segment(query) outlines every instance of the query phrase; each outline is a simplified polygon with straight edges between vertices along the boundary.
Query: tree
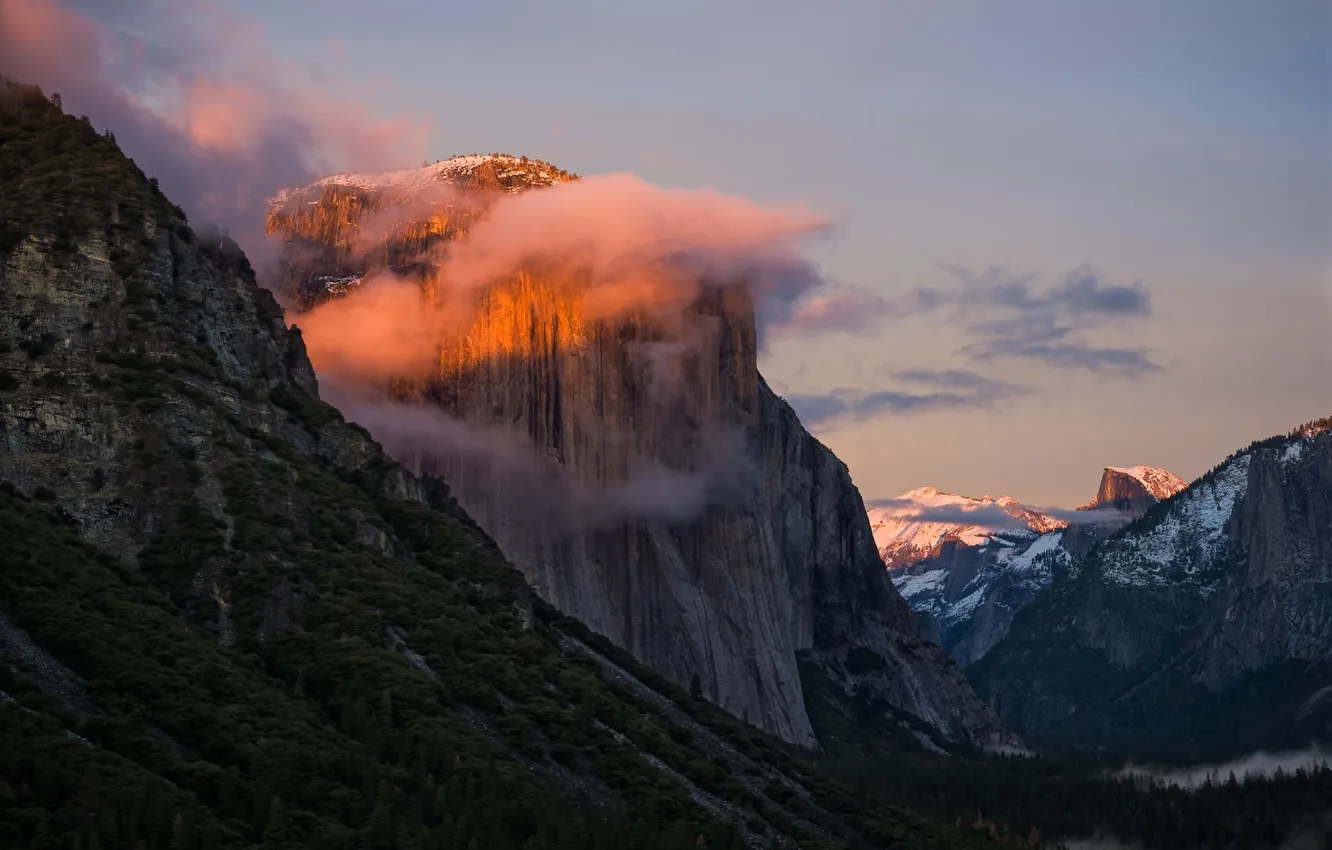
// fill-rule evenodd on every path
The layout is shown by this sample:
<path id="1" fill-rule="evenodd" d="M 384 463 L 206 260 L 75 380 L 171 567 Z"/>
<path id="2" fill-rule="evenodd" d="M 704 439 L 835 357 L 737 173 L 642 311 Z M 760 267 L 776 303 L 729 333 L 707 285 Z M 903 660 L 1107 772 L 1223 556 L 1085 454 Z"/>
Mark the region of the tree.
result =
<path id="1" fill-rule="evenodd" d="M 266 827 L 263 833 L 263 850 L 274 850 L 284 845 L 288 838 L 289 822 L 286 805 L 279 796 L 275 796 L 269 808 Z"/>
<path id="2" fill-rule="evenodd" d="M 691 677 L 689 691 L 691 696 L 696 699 L 702 698 L 702 693 L 701 682 L 696 672 Z"/>

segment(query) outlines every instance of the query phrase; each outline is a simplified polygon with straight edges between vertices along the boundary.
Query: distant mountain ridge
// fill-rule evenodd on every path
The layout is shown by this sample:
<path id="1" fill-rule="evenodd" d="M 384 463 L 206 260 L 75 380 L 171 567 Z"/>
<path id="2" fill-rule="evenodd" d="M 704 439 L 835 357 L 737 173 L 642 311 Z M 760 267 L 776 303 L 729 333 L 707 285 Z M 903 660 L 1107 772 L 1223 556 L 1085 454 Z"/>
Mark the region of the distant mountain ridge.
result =
<path id="1" fill-rule="evenodd" d="M 1009 496 L 975 498 L 940 491 L 932 487 L 920 487 L 869 509 L 868 513 L 877 549 L 890 569 L 907 566 L 934 555 L 945 541 L 952 540 L 967 546 L 981 546 L 996 530 L 1011 529 L 1016 523 L 1041 534 L 1065 526 L 1066 522 L 1026 508 Z M 1004 522 L 996 522 L 996 511 L 1006 516 Z M 968 522 L 968 513 L 977 515 L 974 522 Z"/>
<path id="2" fill-rule="evenodd" d="M 1194 754 L 1209 750 L 1305 745 L 1312 738 L 1332 736 L 1332 450 L 1332 420 L 1320 420 L 1243 449 L 1094 548 L 1013 619 L 1008 635 L 970 673 L 1004 718 L 1022 732 L 1067 742 L 1143 746 L 1175 746 Z"/>
<path id="3" fill-rule="evenodd" d="M 1080 511 L 1122 513 L 1108 522 L 1070 523 L 1067 519 L 1024 507 L 1010 496 L 973 498 L 944 493 L 929 487 L 915 489 L 869 511 L 876 539 L 895 586 L 921 618 L 927 633 L 939 640 L 964 668 L 981 659 L 1006 633 L 1014 615 L 1075 560 L 1115 528 L 1186 486 L 1177 476 L 1156 467 L 1138 466 L 1129 468 L 1105 467 L 1095 498 Z M 979 522 L 968 524 L 969 515 L 975 515 Z"/>

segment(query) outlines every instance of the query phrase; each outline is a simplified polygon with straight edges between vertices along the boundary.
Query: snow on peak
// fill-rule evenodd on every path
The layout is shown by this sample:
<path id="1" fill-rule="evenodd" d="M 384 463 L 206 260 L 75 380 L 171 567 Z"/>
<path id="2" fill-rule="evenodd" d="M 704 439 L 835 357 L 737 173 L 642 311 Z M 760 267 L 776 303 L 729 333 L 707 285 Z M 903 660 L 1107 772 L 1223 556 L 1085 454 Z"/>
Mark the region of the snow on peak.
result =
<path id="1" fill-rule="evenodd" d="M 1106 467 L 1107 470 L 1125 475 L 1134 479 L 1141 483 L 1148 492 L 1160 502 L 1185 489 L 1189 484 L 1166 470 L 1160 468 L 1142 465 L 1130 467 Z"/>
<path id="2" fill-rule="evenodd" d="M 287 189 L 276 194 L 270 203 L 281 204 L 296 194 L 317 195 L 328 187 L 341 187 L 388 194 L 400 200 L 411 197 L 434 185 L 464 182 L 475 176 L 481 167 L 489 164 L 506 191 L 513 192 L 536 186 L 551 186 L 573 179 L 577 176 L 542 161 L 503 154 L 469 154 L 456 156 L 417 168 L 377 173 L 338 173 L 323 178 L 303 189 Z"/>
<path id="3" fill-rule="evenodd" d="M 1046 531 L 1049 517 L 1023 509 L 1017 501 L 1007 496 L 974 498 L 940 491 L 932 487 L 920 487 L 867 510 L 877 549 L 890 567 L 900 567 L 933 553 L 945 540 L 955 540 L 966 546 L 983 546 L 996 532 L 1024 527 L 1040 532 Z"/>

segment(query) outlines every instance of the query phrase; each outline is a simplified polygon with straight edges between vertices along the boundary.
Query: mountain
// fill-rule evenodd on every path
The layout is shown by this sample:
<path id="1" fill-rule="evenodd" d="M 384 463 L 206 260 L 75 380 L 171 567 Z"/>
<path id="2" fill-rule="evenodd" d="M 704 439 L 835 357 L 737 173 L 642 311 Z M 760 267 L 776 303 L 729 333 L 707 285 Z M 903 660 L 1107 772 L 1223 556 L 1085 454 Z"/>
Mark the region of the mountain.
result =
<path id="1" fill-rule="evenodd" d="M 922 719 L 942 743 L 982 744 L 1003 731 L 941 647 L 924 640 L 915 618 L 884 574 L 861 499 L 844 464 L 812 437 L 758 373 L 755 310 L 746 284 L 705 283 L 693 299 L 665 317 L 640 310 L 607 317 L 578 278 L 540 269 L 497 277 L 481 294 L 468 326 L 438 354 L 437 363 L 391 381 L 394 402 L 441 415 L 430 420 L 450 433 L 471 435 L 452 449 L 444 439 L 397 441 L 394 424 L 372 410 L 347 409 L 397 454 L 453 483 L 455 496 L 545 600 L 587 624 L 678 685 L 693 688 L 730 713 L 802 747 L 818 743 L 805 698 L 810 676 L 826 678 L 844 695 L 859 694 L 909 724 Z M 317 309 L 354 293 L 365 277 L 386 269 L 415 280 L 428 292 L 449 291 L 437 262 L 509 193 L 480 186 L 453 159 L 408 176 L 340 176 L 281 194 L 270 207 L 269 230 L 287 240 L 290 273 L 301 304 Z M 522 173 L 534 161 L 492 156 L 478 165 L 498 175 Z M 500 459 L 476 448 L 503 443 Z M 293 320 L 308 327 L 315 313 L 302 313 Z M 376 234 L 358 246 L 350 234 Z"/>
<path id="2" fill-rule="evenodd" d="M 1016 616 L 1006 638 L 970 673 L 1007 722 L 1036 737 L 1060 742 L 1177 749 L 1183 756 L 1307 744 L 1311 738 L 1332 736 L 1332 461 L 1332 420 L 1323 420 L 1248 446 L 1102 543 Z"/>
<path id="3" fill-rule="evenodd" d="M 302 341 L 233 241 L 193 227 L 109 138 L 26 86 L 0 86 L 0 659 L 0 846 L 7 848 L 456 848 L 660 848 L 955 846 L 970 839 L 845 789 L 794 758 L 783 744 L 692 697 L 540 599 L 437 479 L 417 477 L 386 456 L 369 434 L 324 402 Z"/>
<path id="4" fill-rule="evenodd" d="M 1025 508 L 1009 496 L 976 498 L 941 492 L 931 487 L 923 487 L 908 492 L 870 509 L 868 513 L 876 545 L 888 569 L 903 568 L 937 557 L 945 544 L 952 543 L 965 547 L 979 547 L 988 542 L 995 531 L 1023 527 L 1041 534 L 1063 527 L 1067 524 L 1052 517 Z"/>
<path id="5" fill-rule="evenodd" d="M 1006 634 L 1015 613 L 1028 603 L 1074 560 L 1114 530 L 1117 524 L 1097 522 L 1074 523 L 1025 507 L 1009 496 L 974 498 L 943 493 L 928 487 L 908 492 L 869 512 L 880 553 L 890 569 L 894 585 L 920 617 L 926 634 L 940 642 L 964 669 L 976 663 Z M 1129 469 L 1106 467 L 1095 499 L 1078 510 L 1124 514 L 1126 519 L 1142 515 L 1148 507 L 1186 486 L 1166 470 L 1140 466 Z"/>
<path id="6" fill-rule="evenodd" d="M 1141 465 L 1129 468 L 1105 467 L 1096 496 L 1083 510 L 1110 508 L 1133 512 L 1143 512 L 1152 505 L 1168 498 L 1187 487 L 1187 483 L 1171 473 L 1159 468 Z"/>

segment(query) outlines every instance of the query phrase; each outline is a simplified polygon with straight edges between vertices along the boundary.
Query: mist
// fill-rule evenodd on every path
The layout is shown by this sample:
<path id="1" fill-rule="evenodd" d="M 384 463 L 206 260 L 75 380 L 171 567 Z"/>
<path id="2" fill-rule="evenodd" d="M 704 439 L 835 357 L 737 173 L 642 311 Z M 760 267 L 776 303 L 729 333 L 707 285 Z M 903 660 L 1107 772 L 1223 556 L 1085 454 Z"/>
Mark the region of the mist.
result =
<path id="1" fill-rule="evenodd" d="M 1316 745 L 1303 750 L 1272 753 L 1258 751 L 1231 761 L 1178 768 L 1127 764 L 1114 775 L 1126 778 L 1139 778 L 1191 790 L 1210 782 L 1214 784 L 1225 783 L 1232 772 L 1241 783 L 1247 778 L 1269 778 L 1279 770 L 1288 773 L 1324 764 L 1332 764 L 1332 750 Z"/>
<path id="2" fill-rule="evenodd" d="M 450 485 L 482 489 L 498 498 L 519 515 L 528 533 L 549 539 L 604 529 L 634 518 L 684 523 L 698 517 L 707 509 L 742 505 L 755 495 L 761 473 L 745 448 L 742 433 L 721 427 L 704 432 L 694 470 L 671 469 L 650 458 L 632 458 L 627 477 L 604 485 L 579 480 L 570 470 L 542 453 L 521 434 L 472 424 L 428 403 L 407 403 L 364 387 L 331 382 L 325 385 L 324 396 L 350 420 L 366 428 L 390 455 L 417 474 L 438 474 L 444 468 L 459 470 L 466 481 L 450 481 Z"/>

